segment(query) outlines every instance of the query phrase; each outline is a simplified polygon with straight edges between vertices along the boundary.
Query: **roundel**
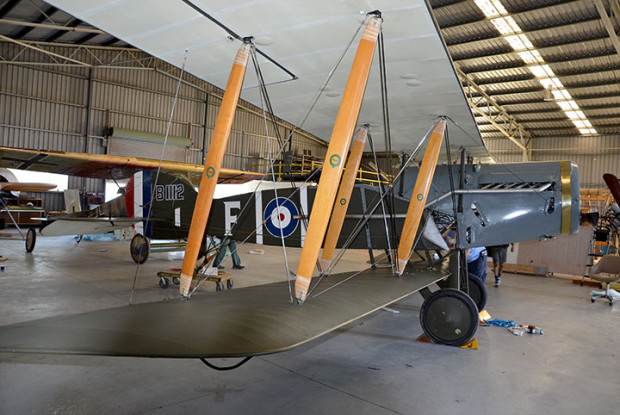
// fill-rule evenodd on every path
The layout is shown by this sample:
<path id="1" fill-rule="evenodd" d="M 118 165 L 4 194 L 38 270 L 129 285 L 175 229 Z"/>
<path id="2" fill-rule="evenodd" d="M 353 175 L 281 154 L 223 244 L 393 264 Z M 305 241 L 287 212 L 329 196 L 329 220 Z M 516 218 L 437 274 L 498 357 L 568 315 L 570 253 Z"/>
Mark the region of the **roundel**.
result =
<path id="1" fill-rule="evenodd" d="M 278 197 L 270 201 L 265 208 L 263 217 L 266 229 L 269 233 L 275 237 L 288 237 L 296 230 L 299 222 L 299 213 L 295 204 L 289 199 L 282 197 Z"/>

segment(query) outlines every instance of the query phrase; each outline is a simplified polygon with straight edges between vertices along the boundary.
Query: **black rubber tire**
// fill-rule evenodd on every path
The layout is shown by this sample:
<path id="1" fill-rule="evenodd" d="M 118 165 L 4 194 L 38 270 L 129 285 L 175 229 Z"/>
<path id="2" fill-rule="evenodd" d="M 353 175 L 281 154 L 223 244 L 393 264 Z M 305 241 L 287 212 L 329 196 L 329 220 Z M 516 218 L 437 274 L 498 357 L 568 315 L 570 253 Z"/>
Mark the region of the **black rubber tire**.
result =
<path id="1" fill-rule="evenodd" d="M 148 259 L 150 252 L 150 244 L 149 239 L 138 233 L 132 239 L 130 243 L 130 254 L 133 260 L 137 264 L 143 264 Z"/>
<path id="2" fill-rule="evenodd" d="M 221 282 L 217 282 L 219 283 L 216 283 L 216 291 L 218 292 L 223 290 L 224 288 L 222 283 Z"/>
<path id="3" fill-rule="evenodd" d="M 232 279 L 228 279 L 226 285 L 227 285 L 227 289 L 229 289 L 229 290 L 233 288 L 233 281 Z"/>
<path id="4" fill-rule="evenodd" d="M 178 277 L 174 277 L 173 276 L 172 281 L 175 285 L 179 285 L 180 283 L 180 278 Z"/>
<path id="5" fill-rule="evenodd" d="M 166 289 L 169 287 L 170 283 L 168 279 L 169 278 L 160 278 L 159 284 L 160 288 L 165 289 Z"/>
<path id="6" fill-rule="evenodd" d="M 424 332 L 433 342 L 441 344 L 456 346 L 460 346 L 470 341 L 474 336 L 478 327 L 478 310 L 473 300 L 465 293 L 456 289 L 451 288 L 447 288 L 433 292 L 424 302 L 420 311 L 420 322 Z"/>
<path id="7" fill-rule="evenodd" d="M 34 249 L 36 244 L 36 232 L 34 228 L 29 228 L 26 235 L 25 244 L 25 248 L 27 253 L 31 253 Z"/>
<path id="8" fill-rule="evenodd" d="M 469 295 L 477 306 L 478 310 L 483 310 L 486 305 L 488 296 L 486 287 L 484 283 L 478 278 L 474 276 L 469 276 Z"/>

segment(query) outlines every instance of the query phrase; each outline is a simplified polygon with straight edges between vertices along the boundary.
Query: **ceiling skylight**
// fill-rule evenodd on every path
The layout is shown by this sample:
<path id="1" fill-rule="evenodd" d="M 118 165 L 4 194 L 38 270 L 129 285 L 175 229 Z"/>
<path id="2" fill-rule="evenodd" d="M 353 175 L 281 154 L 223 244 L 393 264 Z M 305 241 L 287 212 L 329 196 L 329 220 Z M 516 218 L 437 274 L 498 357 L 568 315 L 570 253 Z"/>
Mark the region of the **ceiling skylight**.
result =
<path id="1" fill-rule="evenodd" d="M 598 134 L 590 122 L 561 82 L 530 41 L 516 22 L 507 12 L 500 0 L 475 0 L 476 4 L 509 44 L 517 53 L 544 88 L 551 92 L 557 103 L 581 134 Z"/>

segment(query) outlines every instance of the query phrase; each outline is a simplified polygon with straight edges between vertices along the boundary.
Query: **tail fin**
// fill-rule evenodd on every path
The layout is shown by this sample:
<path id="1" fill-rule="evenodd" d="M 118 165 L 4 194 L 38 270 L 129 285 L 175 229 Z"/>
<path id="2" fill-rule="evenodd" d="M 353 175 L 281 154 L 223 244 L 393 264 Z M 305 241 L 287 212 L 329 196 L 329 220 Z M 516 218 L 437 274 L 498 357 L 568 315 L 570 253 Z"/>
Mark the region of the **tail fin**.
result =
<path id="1" fill-rule="evenodd" d="M 136 226 L 136 230 L 149 238 L 158 239 L 179 239 L 187 236 L 197 193 L 190 181 L 181 176 L 160 173 L 155 184 L 155 173 L 150 171 L 143 171 L 135 174 L 130 180 L 126 189 L 126 207 L 129 216 L 145 218 L 142 223 Z"/>

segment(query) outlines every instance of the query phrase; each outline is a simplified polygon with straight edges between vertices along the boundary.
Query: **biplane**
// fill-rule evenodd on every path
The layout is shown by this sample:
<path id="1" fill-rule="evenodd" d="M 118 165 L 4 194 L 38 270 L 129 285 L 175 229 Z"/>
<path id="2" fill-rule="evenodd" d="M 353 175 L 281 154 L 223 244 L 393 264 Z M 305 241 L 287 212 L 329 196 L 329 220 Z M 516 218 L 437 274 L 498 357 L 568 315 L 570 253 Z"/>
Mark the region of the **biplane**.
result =
<path id="1" fill-rule="evenodd" d="M 25 250 L 29 253 L 33 251 L 36 245 L 36 231 L 31 227 L 24 232 L 15 216 L 24 213 L 28 216 L 28 221 L 33 221 L 29 214 L 34 213 L 35 217 L 41 214 L 42 210 L 33 206 L 26 200 L 21 199 L 22 193 L 35 192 L 43 192 L 54 189 L 56 185 L 48 183 L 30 182 L 19 182 L 13 173 L 7 169 L 0 168 L 0 211 L 3 217 L 0 220 L 0 229 L 4 229 L 7 224 L 15 227 L 25 244 Z M 12 238 L 15 234 L 2 232 L 0 237 L 5 238 Z"/>
<path id="2" fill-rule="evenodd" d="M 202 165 L 165 160 L 160 164 L 159 160 L 122 156 L 25 149 L 20 148 L 0 147 L 0 167 L 63 174 L 74 176 L 116 180 L 130 179 L 122 195 L 113 200 L 88 211 L 70 212 L 64 215 L 50 216 L 41 220 L 41 234 L 46 236 L 79 235 L 107 232 L 138 224 L 138 232 L 130 250 L 132 257 L 137 263 L 144 262 L 148 255 L 149 239 L 179 239 L 187 235 L 196 193 L 193 187 L 199 179 Z M 253 179 L 262 178 L 262 174 L 223 168 L 218 183 L 243 183 Z M 21 189 L 30 192 L 43 191 L 39 187 L 30 187 Z M 143 224 L 143 219 L 149 215 L 159 218 Z M 157 169 L 161 173 L 156 184 L 153 174 Z"/>
<path id="3" fill-rule="evenodd" d="M 435 342 L 459 346 L 473 339 L 478 325 L 478 307 L 469 295 L 464 251 L 467 247 L 512 242 L 575 232 L 579 222 L 579 186 L 577 166 L 568 161 L 509 165 L 482 164 L 468 159 L 488 156 L 427 5 L 422 1 L 387 1 L 382 12 L 365 10 L 366 2 L 314 4 L 321 16 L 303 16 L 298 23 L 270 20 L 284 4 L 264 4 L 240 14 L 236 7 L 207 10 L 205 4 L 184 0 L 171 9 L 168 2 L 147 3 L 153 13 L 145 20 L 152 30 L 141 36 L 132 25 L 119 25 L 118 16 L 137 13 L 147 2 L 79 2 L 56 0 L 51 3 L 177 65 L 189 41 L 183 36 L 171 37 L 165 28 L 179 28 L 188 18 L 212 22 L 193 29 L 211 40 L 226 33 L 226 40 L 206 46 L 197 41 L 191 72 L 204 74 L 204 68 L 195 66 L 216 59 L 217 65 L 234 58 L 195 201 L 181 273 L 180 300 L 127 306 L 16 324 L 0 328 L 0 351 L 130 356 L 194 358 L 246 357 L 285 351 L 319 337 L 418 291 L 425 297 L 419 317 L 425 333 Z M 330 58 L 337 56 L 343 40 L 336 40 L 326 28 L 332 25 L 355 32 L 356 54 L 345 59 L 350 71 L 334 70 L 329 85 L 339 91 L 340 103 L 324 103 L 322 114 L 304 127 L 322 136 L 331 128 L 331 137 L 318 185 L 258 191 L 222 199 L 213 198 L 235 110 L 250 57 L 258 69 L 267 60 L 264 78 L 259 69 L 250 80 L 260 87 L 244 91 L 251 102 L 268 101 L 266 85 L 272 83 L 273 111 L 286 119 L 311 89 L 324 91 L 327 84 L 318 79 L 329 72 Z M 217 233 L 216 227 L 235 238 L 303 246 L 296 271 L 287 269 L 288 280 L 211 295 L 193 295 L 192 279 L 205 231 Z M 386 186 L 355 185 L 354 178 L 368 133 L 368 126 L 353 134 L 357 123 L 362 125 L 375 123 L 394 149 L 411 151 L 411 155 Z M 353 273 L 331 274 L 338 247 L 386 248 L 386 262 L 371 261 L 367 269 Z M 437 71 L 420 92 L 403 90 L 415 71 Z M 252 38 L 239 36 L 231 27 L 242 27 L 246 32 L 274 36 L 274 46 L 259 50 Z M 301 53 L 291 38 L 304 32 L 316 53 Z M 390 119 L 384 110 L 387 96 L 399 96 L 398 114 Z M 444 232 L 453 232 L 456 249 L 448 251 L 443 240 Z M 212 69 L 211 81 L 222 85 L 222 73 Z M 381 83 L 367 82 L 371 71 L 380 72 Z M 155 34 L 166 33 L 166 42 L 156 42 Z M 384 75 L 398 66 L 396 79 Z M 113 13 L 117 7 L 126 7 L 123 13 Z M 420 166 L 406 168 L 415 159 Z M 337 15 L 326 19 L 329 9 Z M 239 51 L 231 54 L 232 43 Z M 373 60 L 377 48 L 380 56 Z"/>

